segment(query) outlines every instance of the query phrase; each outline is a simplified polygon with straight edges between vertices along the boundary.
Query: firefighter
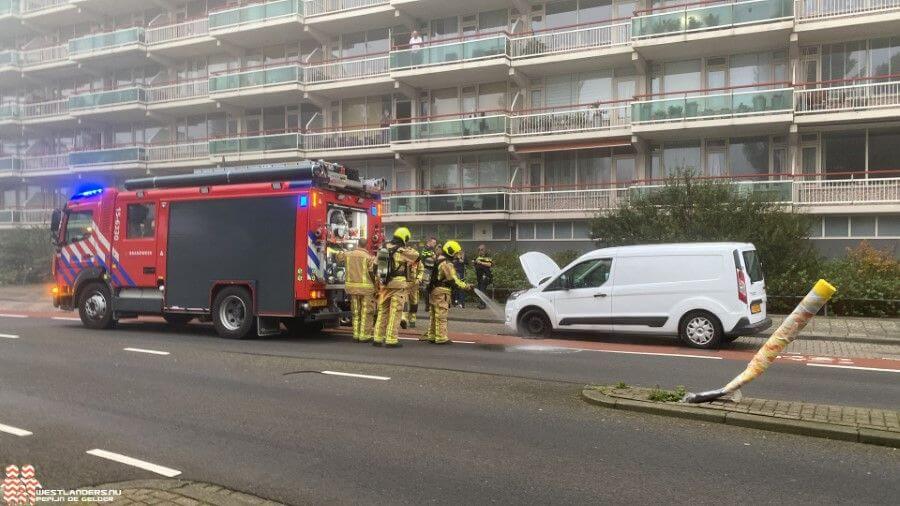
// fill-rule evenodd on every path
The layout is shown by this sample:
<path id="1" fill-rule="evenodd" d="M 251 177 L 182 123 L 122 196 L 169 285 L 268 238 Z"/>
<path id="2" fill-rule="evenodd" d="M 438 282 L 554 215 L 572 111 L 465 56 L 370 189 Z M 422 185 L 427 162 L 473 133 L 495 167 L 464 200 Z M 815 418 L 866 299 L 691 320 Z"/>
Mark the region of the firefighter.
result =
<path id="1" fill-rule="evenodd" d="M 346 264 L 346 273 L 345 290 L 351 303 L 352 324 L 354 341 L 363 343 L 372 341 L 374 336 L 375 299 L 376 291 L 375 259 L 373 255 L 366 250 L 367 243 L 366 239 L 360 239 L 356 248 L 348 252 L 340 251 L 336 254 L 338 261 Z"/>
<path id="2" fill-rule="evenodd" d="M 408 289 L 407 302 L 404 308 L 405 310 L 402 315 L 400 325 L 402 329 L 411 328 L 415 328 L 419 302 L 420 298 L 420 287 L 423 281 L 425 270 L 420 251 L 420 261 L 416 262 L 416 268 L 410 274 L 408 284 Z"/>
<path id="3" fill-rule="evenodd" d="M 452 344 L 447 332 L 447 321 L 451 300 L 452 289 L 456 288 L 471 291 L 472 287 L 458 277 L 452 261 L 463 249 L 457 241 L 451 240 L 445 243 L 443 247 L 443 254 L 436 259 L 435 266 L 430 283 L 430 322 L 429 329 L 423 340 L 427 340 L 435 344 Z"/>
<path id="4" fill-rule="evenodd" d="M 473 262 L 476 274 L 477 284 L 477 288 L 483 292 L 487 292 L 487 288 L 492 282 L 493 278 L 492 271 L 494 263 L 485 245 L 482 244 L 477 247 L 477 255 Z M 485 309 L 486 305 L 483 301 L 479 301 L 479 309 Z"/>
<path id="5" fill-rule="evenodd" d="M 399 347 L 398 334 L 402 311 L 408 295 L 410 276 L 413 276 L 419 259 L 419 254 L 414 248 L 407 246 L 411 239 L 411 234 L 408 228 L 401 227 L 394 231 L 393 239 L 378 252 L 378 269 L 382 284 L 379 295 L 378 304 L 378 311 L 373 344 L 379 346 L 383 344 L 390 347 Z"/>

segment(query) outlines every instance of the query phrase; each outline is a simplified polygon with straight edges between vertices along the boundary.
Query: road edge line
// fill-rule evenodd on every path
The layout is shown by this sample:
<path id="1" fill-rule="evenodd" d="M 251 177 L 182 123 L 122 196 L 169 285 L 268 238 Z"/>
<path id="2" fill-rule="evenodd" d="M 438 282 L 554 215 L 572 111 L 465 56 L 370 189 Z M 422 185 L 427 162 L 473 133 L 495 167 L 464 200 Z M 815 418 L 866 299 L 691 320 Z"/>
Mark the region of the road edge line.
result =
<path id="1" fill-rule="evenodd" d="M 608 408 L 702 421 L 775 432 L 846 441 L 897 448 L 900 448 L 900 433 L 818 422 L 796 420 L 735 412 L 706 409 L 701 407 L 617 398 L 607 395 L 595 389 L 582 389 L 580 397 L 587 403 Z"/>

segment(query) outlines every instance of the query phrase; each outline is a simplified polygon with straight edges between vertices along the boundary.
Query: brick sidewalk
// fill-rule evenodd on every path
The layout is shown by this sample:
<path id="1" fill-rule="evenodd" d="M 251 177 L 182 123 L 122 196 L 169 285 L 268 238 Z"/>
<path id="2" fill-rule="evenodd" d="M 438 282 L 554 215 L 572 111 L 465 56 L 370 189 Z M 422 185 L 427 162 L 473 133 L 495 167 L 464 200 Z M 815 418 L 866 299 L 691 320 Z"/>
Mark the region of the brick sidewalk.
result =
<path id="1" fill-rule="evenodd" d="M 173 479 L 156 479 L 152 480 L 139 480 L 86 487 L 82 489 L 121 490 L 121 495 L 109 504 L 118 506 L 143 505 L 179 505 L 183 506 L 206 505 L 233 505 L 237 506 L 250 505 L 266 505 L 277 506 L 281 504 L 240 492 L 235 491 L 212 484 Z"/>
<path id="2" fill-rule="evenodd" d="M 607 407 L 678 417 L 695 419 L 753 428 L 889 446 L 900 447 L 900 411 L 809 403 L 800 401 L 783 401 L 743 397 L 739 403 L 728 399 L 698 404 L 686 404 L 674 401 L 666 402 L 648 400 L 653 392 L 660 393 L 658 389 L 618 385 L 614 386 L 600 386 L 582 391 L 582 396 L 589 402 Z"/>

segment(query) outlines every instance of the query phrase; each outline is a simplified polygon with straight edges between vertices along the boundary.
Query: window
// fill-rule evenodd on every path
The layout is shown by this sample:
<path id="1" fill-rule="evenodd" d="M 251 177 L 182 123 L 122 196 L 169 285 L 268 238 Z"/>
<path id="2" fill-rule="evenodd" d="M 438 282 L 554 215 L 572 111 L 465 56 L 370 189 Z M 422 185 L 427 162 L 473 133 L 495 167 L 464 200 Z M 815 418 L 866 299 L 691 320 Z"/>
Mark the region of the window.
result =
<path id="1" fill-rule="evenodd" d="M 92 211 L 82 211 L 78 212 L 69 212 L 66 227 L 65 241 L 67 244 L 84 239 L 92 232 Z"/>
<path id="2" fill-rule="evenodd" d="M 611 259 L 596 259 L 580 263 L 572 267 L 548 286 L 547 291 L 570 289 L 597 288 L 605 284 L 609 277 L 612 261 Z"/>
<path id="3" fill-rule="evenodd" d="M 876 216 L 851 216 L 851 237 L 874 237 L 876 234 Z"/>
<path id="4" fill-rule="evenodd" d="M 518 223 L 517 226 L 517 238 L 520 240 L 533 240 L 535 237 L 535 230 L 534 223 Z"/>
<path id="5" fill-rule="evenodd" d="M 825 237 L 848 237 L 849 228 L 848 223 L 848 217 L 844 216 L 826 216 L 824 219 L 824 233 Z"/>
<path id="6" fill-rule="evenodd" d="M 879 237 L 900 237 L 900 215 L 884 215 L 878 217 L 878 233 Z"/>
<path id="7" fill-rule="evenodd" d="M 866 132 L 859 133 L 843 132 L 823 135 L 824 153 L 823 165 L 825 174 L 839 174 L 835 178 L 846 178 L 848 173 L 857 172 L 861 173 L 865 171 L 866 163 Z"/>
<path id="8" fill-rule="evenodd" d="M 755 174 L 767 174 L 769 171 L 769 143 L 768 138 L 763 137 L 759 138 L 732 139 L 729 145 L 728 154 L 732 175 L 737 176 L 745 176 Z"/>
<path id="9" fill-rule="evenodd" d="M 127 207 L 127 222 L 126 239 L 133 239 L 150 238 L 154 236 L 155 224 L 155 204 L 151 203 L 145 203 L 143 204 L 129 204 Z"/>
<path id="10" fill-rule="evenodd" d="M 764 277 L 761 263 L 755 250 L 749 250 L 742 253 L 744 261 L 751 283 L 762 281 Z"/>

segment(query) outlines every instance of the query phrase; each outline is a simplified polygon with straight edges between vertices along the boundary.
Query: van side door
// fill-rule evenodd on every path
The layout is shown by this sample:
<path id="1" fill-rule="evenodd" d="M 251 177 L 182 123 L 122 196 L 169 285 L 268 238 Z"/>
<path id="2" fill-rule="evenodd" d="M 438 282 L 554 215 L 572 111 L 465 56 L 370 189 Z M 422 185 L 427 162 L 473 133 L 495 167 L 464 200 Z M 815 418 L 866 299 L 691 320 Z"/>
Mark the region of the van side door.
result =
<path id="1" fill-rule="evenodd" d="M 544 291 L 553 291 L 557 292 L 553 302 L 557 320 L 555 326 L 562 329 L 578 329 L 602 331 L 612 330 L 609 320 L 611 308 L 611 286 L 612 258 L 598 258 L 583 261 L 571 267 L 550 284 Z"/>

